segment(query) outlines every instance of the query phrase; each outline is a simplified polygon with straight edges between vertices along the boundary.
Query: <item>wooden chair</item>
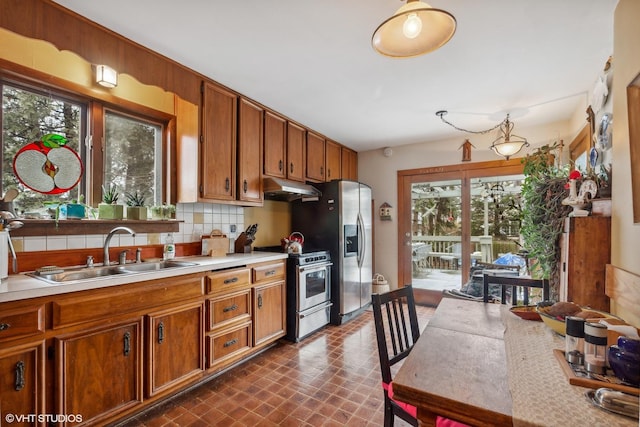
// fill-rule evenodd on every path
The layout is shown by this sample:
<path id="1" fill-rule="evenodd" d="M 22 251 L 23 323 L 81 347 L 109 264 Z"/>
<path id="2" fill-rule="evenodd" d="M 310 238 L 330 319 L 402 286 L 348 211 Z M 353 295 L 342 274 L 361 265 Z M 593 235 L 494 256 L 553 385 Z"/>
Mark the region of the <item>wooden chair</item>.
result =
<path id="1" fill-rule="evenodd" d="M 483 274 L 483 298 L 484 302 L 489 302 L 490 298 L 489 289 L 490 284 L 502 286 L 501 295 L 501 303 L 506 305 L 507 297 L 507 287 L 511 287 L 511 304 L 515 306 L 518 302 L 517 297 L 517 288 L 524 288 L 523 305 L 529 305 L 530 288 L 538 288 L 542 289 L 542 294 L 543 301 L 549 300 L 550 296 L 549 283 L 548 279 L 535 279 L 512 276 L 514 277 Z"/>
<path id="2" fill-rule="evenodd" d="M 408 356 L 420 334 L 412 286 L 409 285 L 383 294 L 372 294 L 372 303 L 382 378 L 382 384 L 384 391 L 384 427 L 394 426 L 395 415 L 414 426 L 418 426 L 415 407 L 393 399 L 391 367 Z"/>

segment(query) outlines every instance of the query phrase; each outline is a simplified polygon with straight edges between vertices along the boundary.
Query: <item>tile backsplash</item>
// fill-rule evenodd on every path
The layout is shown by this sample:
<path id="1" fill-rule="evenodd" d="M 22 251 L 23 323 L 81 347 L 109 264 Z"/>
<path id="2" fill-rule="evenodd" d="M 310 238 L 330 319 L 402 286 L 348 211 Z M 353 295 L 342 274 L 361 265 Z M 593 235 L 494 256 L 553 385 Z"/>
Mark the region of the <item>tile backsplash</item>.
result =
<path id="1" fill-rule="evenodd" d="M 176 208 L 176 219 L 182 220 L 179 225 L 179 231 L 172 234 L 175 243 L 184 243 L 200 241 L 202 235 L 209 234 L 213 229 L 218 229 L 232 239 L 236 237 L 244 230 L 244 208 L 240 206 L 227 205 L 208 203 L 177 203 Z M 12 237 L 16 251 L 23 252 L 92 248 L 103 247 L 105 235 L 99 234 L 97 235 L 78 235 L 41 237 L 37 236 L 29 237 Z M 159 244 L 164 242 L 167 233 L 140 233 L 133 237 L 127 234 L 117 234 L 112 237 L 111 247 L 124 246 Z M 232 225 L 236 225 L 236 232 L 231 231 Z M 125 220 L 122 225 L 127 225 Z"/>

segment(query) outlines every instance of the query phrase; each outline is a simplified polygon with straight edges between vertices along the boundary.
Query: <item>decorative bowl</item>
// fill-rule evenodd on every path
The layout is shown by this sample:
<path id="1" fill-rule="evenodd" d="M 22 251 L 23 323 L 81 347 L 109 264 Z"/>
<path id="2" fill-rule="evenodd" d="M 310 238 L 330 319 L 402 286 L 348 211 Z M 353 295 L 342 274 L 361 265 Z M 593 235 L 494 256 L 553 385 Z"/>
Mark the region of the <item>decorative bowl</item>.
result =
<path id="1" fill-rule="evenodd" d="M 545 324 L 547 326 L 555 332 L 562 336 L 565 336 L 566 330 L 564 316 L 554 316 L 547 313 L 548 309 L 555 303 L 550 301 L 545 301 L 540 303 L 536 306 L 536 310 L 540 315 L 541 319 Z M 610 313 L 583 307 L 583 310 L 588 312 L 597 314 L 597 316 L 591 317 L 587 317 L 586 321 L 596 322 L 604 318 L 618 318 Z M 577 315 L 581 317 L 579 312 Z"/>
<path id="2" fill-rule="evenodd" d="M 640 353 L 622 350 L 618 345 L 612 345 L 608 351 L 608 361 L 616 377 L 625 383 L 632 385 L 637 387 L 640 383 Z"/>
<path id="3" fill-rule="evenodd" d="M 542 320 L 540 315 L 537 311 L 537 305 L 530 305 L 528 306 L 515 306 L 510 308 L 511 313 L 525 320 L 540 321 Z"/>

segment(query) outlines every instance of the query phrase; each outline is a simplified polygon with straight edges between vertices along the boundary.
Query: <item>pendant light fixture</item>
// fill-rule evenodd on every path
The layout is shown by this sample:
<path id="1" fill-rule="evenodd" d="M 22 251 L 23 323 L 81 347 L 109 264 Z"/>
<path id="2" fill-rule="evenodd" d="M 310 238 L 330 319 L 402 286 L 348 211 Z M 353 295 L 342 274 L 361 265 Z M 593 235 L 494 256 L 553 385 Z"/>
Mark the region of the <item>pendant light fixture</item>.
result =
<path id="1" fill-rule="evenodd" d="M 399 8 L 392 17 L 385 20 L 375 31 L 372 38 L 372 44 L 375 50 L 381 54 L 389 57 L 402 58 L 412 57 L 428 53 L 439 48 L 448 42 L 456 31 L 456 20 L 450 13 L 440 9 L 433 8 L 428 4 L 418 0 L 408 0 L 406 4 Z"/>
<path id="2" fill-rule="evenodd" d="M 514 123 L 510 121 L 508 113 L 505 119 L 495 126 L 489 129 L 480 131 L 473 131 L 461 128 L 460 128 L 443 118 L 448 112 L 445 110 L 441 110 L 435 113 L 443 122 L 457 130 L 468 133 L 477 134 L 486 134 L 497 129 L 498 131 L 498 136 L 492 143 L 490 148 L 497 154 L 503 157 L 507 160 L 512 156 L 518 153 L 525 147 L 529 147 L 530 145 L 526 139 L 512 133 L 514 127 Z"/>

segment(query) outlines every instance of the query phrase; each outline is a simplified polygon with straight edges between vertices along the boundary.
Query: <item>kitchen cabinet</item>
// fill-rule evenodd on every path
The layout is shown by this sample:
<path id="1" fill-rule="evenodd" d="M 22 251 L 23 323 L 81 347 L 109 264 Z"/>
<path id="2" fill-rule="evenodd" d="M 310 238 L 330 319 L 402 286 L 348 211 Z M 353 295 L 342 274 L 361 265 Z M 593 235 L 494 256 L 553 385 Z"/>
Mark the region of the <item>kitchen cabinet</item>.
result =
<path id="1" fill-rule="evenodd" d="M 287 124 L 287 179 L 304 182 L 306 177 L 305 166 L 306 133 L 305 129 L 293 123 L 289 122 Z"/>
<path id="2" fill-rule="evenodd" d="M 202 113 L 200 145 L 200 197 L 207 200 L 232 201 L 236 199 L 236 159 L 237 127 L 237 109 L 238 99 L 237 95 L 219 86 L 204 81 L 202 93 Z"/>
<path id="3" fill-rule="evenodd" d="M 286 332 L 286 295 L 285 278 L 286 270 L 284 262 L 277 262 L 255 265 L 252 269 L 253 274 L 252 276 L 254 285 L 253 292 L 253 345 L 257 347 L 274 341 L 284 336 Z"/>
<path id="4" fill-rule="evenodd" d="M 264 118 L 264 166 L 263 173 L 266 175 L 279 178 L 287 178 L 286 160 L 287 150 L 286 152 L 287 142 L 287 120 L 269 111 L 265 111 Z"/>
<path id="5" fill-rule="evenodd" d="M 2 413 L 29 414 L 82 414 L 82 424 L 103 425 L 114 423 L 145 409 L 256 354 L 284 335 L 285 304 L 284 299 L 285 261 L 251 262 L 253 255 L 241 260 L 225 262 L 225 268 L 123 284 L 0 303 L 0 402 Z M 67 425 L 80 425 L 69 417 Z M 254 324 L 258 329 L 258 335 L 254 335 Z"/>
<path id="6" fill-rule="evenodd" d="M 326 140 L 325 152 L 326 164 L 326 174 L 325 178 L 327 182 L 332 180 L 341 179 L 342 174 L 341 165 L 341 154 L 342 150 L 340 145 L 330 140 Z"/>
<path id="7" fill-rule="evenodd" d="M 356 152 L 345 147 L 342 147 L 341 154 L 341 171 L 342 179 L 357 181 L 358 179 L 358 173 L 357 154 Z"/>
<path id="8" fill-rule="evenodd" d="M 260 206 L 263 201 L 263 194 L 261 174 L 264 127 L 263 116 L 264 112 L 262 108 L 250 102 L 245 99 L 241 98 L 239 105 L 238 146 L 238 200 L 246 202 L 254 202 Z"/>
<path id="9" fill-rule="evenodd" d="M 207 332 L 207 368 L 211 370 L 219 370 L 238 360 L 251 350 L 252 323 L 251 310 L 251 282 L 250 269 L 245 267 L 210 273 L 207 277 L 207 292 L 214 297 L 208 299 Z"/>
<path id="10" fill-rule="evenodd" d="M 586 217 L 566 217 L 564 229 L 561 239 L 560 297 L 560 301 L 571 301 L 582 306 L 588 306 L 594 309 L 610 312 L 609 298 L 605 293 L 605 276 L 606 266 L 610 261 L 611 233 L 611 217 L 594 216 Z"/>
<path id="11" fill-rule="evenodd" d="M 83 423 L 97 423 L 123 411 L 139 405 L 142 401 L 142 353 L 141 338 L 142 318 L 136 318 L 128 321 L 93 330 L 75 332 L 57 337 L 56 394 L 58 405 L 57 414 L 81 414 Z M 77 425 L 77 422 L 69 422 L 62 425 Z"/>
<path id="12" fill-rule="evenodd" d="M 0 350 L 0 413 L 3 421 L 6 414 L 27 415 L 44 413 L 44 393 L 45 389 L 44 378 L 44 341 L 40 340 L 35 342 L 13 346 L 6 349 Z M 46 423 L 15 423 L 22 425 L 33 425 L 44 426 Z"/>
<path id="13" fill-rule="evenodd" d="M 202 301 L 186 304 L 155 312 L 148 315 L 147 347 L 149 351 L 147 369 L 147 395 L 152 396 L 158 393 L 172 388 L 201 374 L 204 368 L 203 345 L 204 321 L 204 305 Z"/>
<path id="14" fill-rule="evenodd" d="M 307 132 L 306 155 L 306 176 L 308 180 L 321 182 L 325 182 L 325 139 L 314 133 L 309 131 Z"/>

